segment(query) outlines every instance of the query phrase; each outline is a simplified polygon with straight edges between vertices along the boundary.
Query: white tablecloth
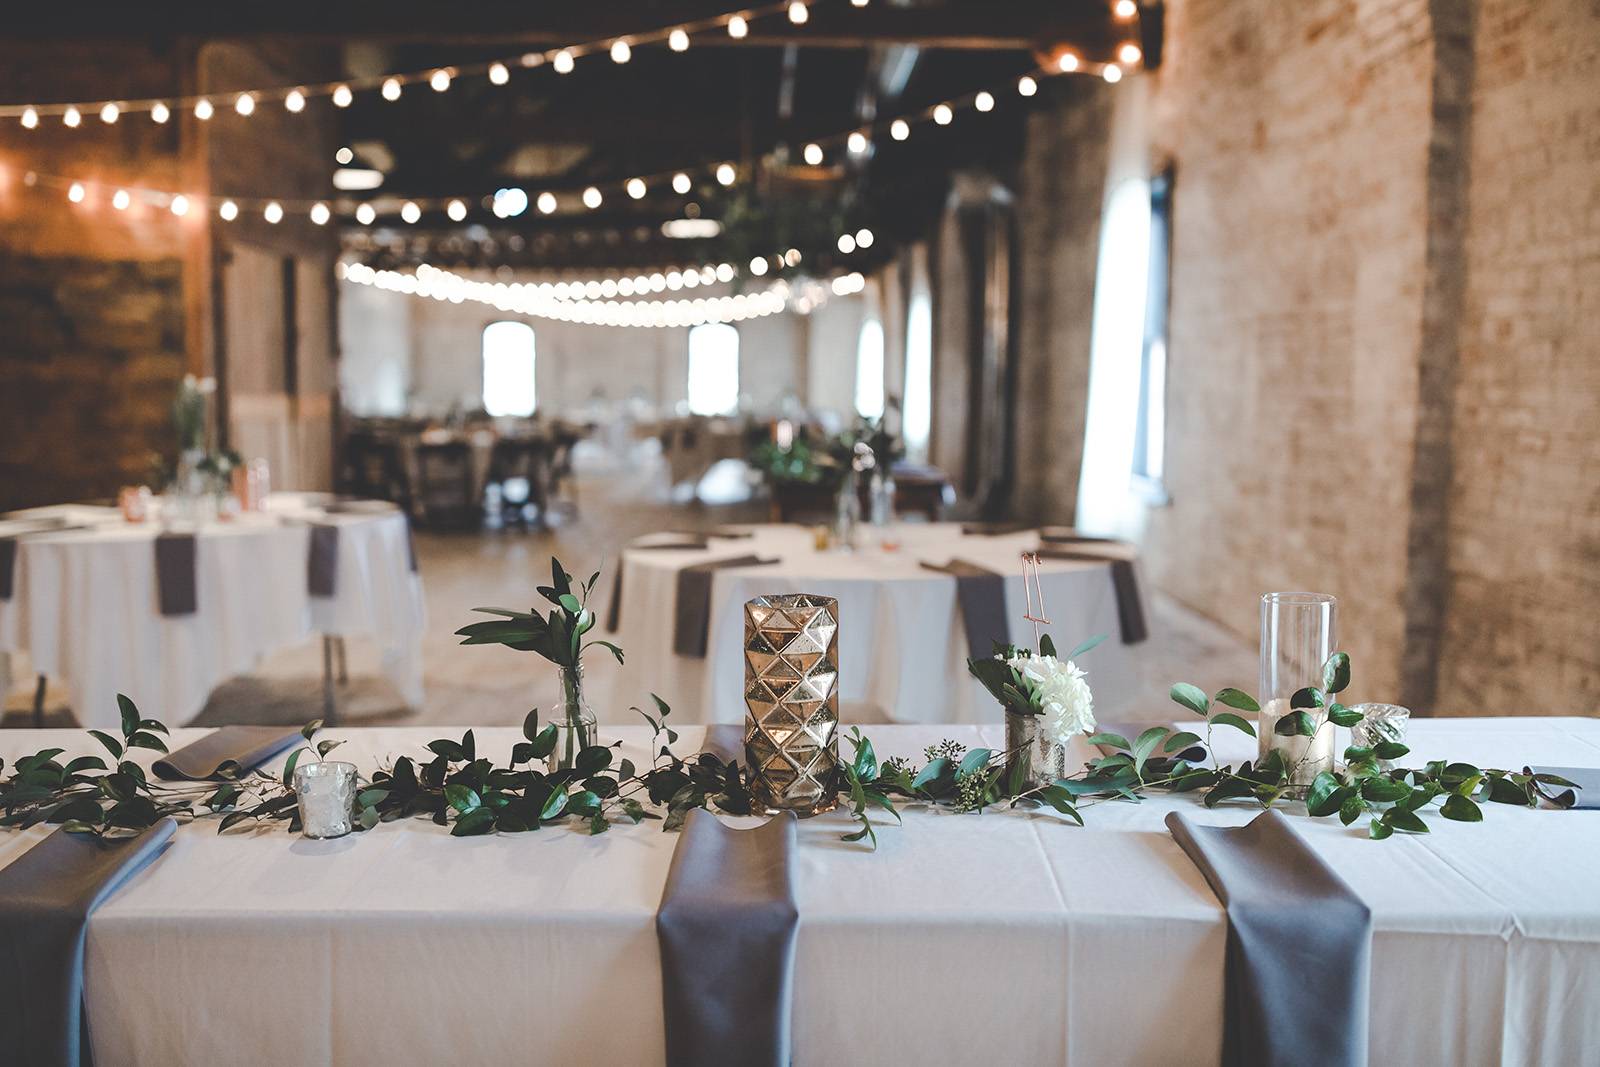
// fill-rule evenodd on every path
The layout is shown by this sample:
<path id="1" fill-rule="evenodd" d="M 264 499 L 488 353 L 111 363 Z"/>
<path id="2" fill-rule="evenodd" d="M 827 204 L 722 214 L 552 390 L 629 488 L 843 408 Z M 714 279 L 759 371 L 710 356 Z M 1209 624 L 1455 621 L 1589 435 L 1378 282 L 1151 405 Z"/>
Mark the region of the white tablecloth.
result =
<path id="1" fill-rule="evenodd" d="M 116 693 L 127 693 L 147 714 L 177 725 L 195 717 L 216 685 L 251 668 L 267 653 L 299 643 L 315 633 L 373 639 L 379 646 L 382 668 L 410 706 L 422 702 L 420 639 L 425 618 L 420 581 L 410 569 L 407 525 L 401 513 L 323 515 L 297 494 L 278 494 L 269 500 L 269 510 L 203 526 L 196 540 L 196 613 L 168 618 L 158 613 L 153 543 L 160 529 L 154 524 L 126 524 L 116 517 L 87 529 L 32 536 L 18 542 L 13 598 L 0 602 L 0 654 L 27 651 L 37 672 L 68 680 L 75 717 L 87 727 L 117 724 Z M 336 596 L 311 598 L 307 590 L 308 526 L 284 519 L 326 521 L 340 529 Z"/>
<path id="2" fill-rule="evenodd" d="M 862 527 L 863 548 L 853 552 L 816 551 L 810 529 L 792 525 L 756 525 L 749 539 L 712 539 L 707 550 L 625 550 L 619 644 L 626 650 L 627 662 L 621 669 L 597 653 L 589 662 L 590 698 L 601 721 L 628 721 L 630 705 L 647 704 L 651 690 L 664 697 L 685 722 L 738 722 L 743 720 L 743 604 L 760 594 L 804 592 L 836 597 L 840 605 L 840 699 L 867 703 L 905 722 L 968 722 L 994 719 L 995 701 L 965 672 L 969 649 L 954 577 L 922 568 L 921 561 L 943 565 L 956 557 L 1004 574 L 1009 634 L 983 635 L 1033 647 L 1033 625 L 1023 620 L 1027 604 L 1020 553 L 1039 544 L 1036 531 L 1000 536 L 963 536 L 957 524 L 898 524 L 891 529 L 902 545 L 893 553 L 874 546 L 872 530 Z M 1105 562 L 1044 561 L 1041 572 L 1052 636 L 1062 654 L 1096 633 L 1109 638 L 1080 660 L 1099 701 L 1111 707 L 1130 692 L 1137 646 L 1123 646 L 1110 568 Z M 750 554 L 781 561 L 775 565 L 719 570 L 713 576 L 708 652 L 704 660 L 675 655 L 673 633 L 678 571 L 691 563 Z M 1132 551 L 1114 546 L 1097 546 L 1108 552 Z"/>
<path id="3" fill-rule="evenodd" d="M 592 838 L 564 826 L 518 836 L 454 839 L 426 820 L 408 820 L 335 841 L 298 840 L 277 829 L 217 836 L 214 823 L 182 826 L 167 854 L 128 883 L 89 921 L 86 996 L 97 1056 L 105 1063 L 349 1064 L 662 1063 L 661 973 L 653 920 L 676 839 L 651 822 Z M 1247 805 L 1208 811 L 1192 797 L 1093 804 L 1081 829 L 1052 814 L 995 811 L 978 816 L 909 810 L 903 827 L 883 827 L 876 855 L 837 839 L 850 823 L 839 811 L 801 823 L 797 878 L 799 912 L 794 1027 L 796 1064 L 1214 1064 L 1220 1055 L 1225 918 L 1210 889 L 1161 824 L 1174 807 L 1212 824 L 1241 825 L 1257 813 Z M 1333 820 L 1293 819 L 1308 843 L 1335 865 L 1373 910 L 1372 1064 L 1571 1064 L 1600 1062 L 1600 812 L 1533 811 L 1491 804 L 1481 825 L 1429 819 L 1433 834 L 1374 842 Z M 1504 767 L 1539 762 L 1600 766 L 1600 722 L 1575 718 L 1413 722 L 1415 758 L 1456 757 Z M 913 755 L 940 737 L 997 746 L 999 726 L 869 727 L 880 755 Z M 328 730 L 350 741 L 339 753 L 370 770 L 380 759 L 418 751 L 438 730 Z M 0 755 L 9 761 L 45 746 L 91 752 L 81 732 L 0 731 Z M 504 760 L 516 730 L 477 730 L 479 752 Z M 46 832 L 0 833 L 0 865 L 8 863 Z M 644 728 L 607 730 L 636 762 L 644 757 Z"/>

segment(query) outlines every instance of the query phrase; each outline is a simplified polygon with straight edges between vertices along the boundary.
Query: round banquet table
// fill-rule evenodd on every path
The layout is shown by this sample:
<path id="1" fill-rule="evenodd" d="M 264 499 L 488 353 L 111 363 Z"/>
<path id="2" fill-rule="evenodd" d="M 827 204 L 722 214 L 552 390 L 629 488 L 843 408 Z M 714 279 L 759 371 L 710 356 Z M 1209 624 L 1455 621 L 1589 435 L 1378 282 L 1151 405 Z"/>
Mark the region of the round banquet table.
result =
<path id="1" fill-rule="evenodd" d="M 154 541 L 162 530 L 159 522 L 126 523 L 115 510 L 70 505 L 27 512 L 22 518 L 62 520 L 75 528 L 24 534 L 16 540 L 12 595 L 0 601 L 0 655 L 28 652 L 36 672 L 68 681 L 75 717 L 84 726 L 114 729 L 119 720 L 116 693 L 127 693 L 147 715 L 177 726 L 195 718 L 218 683 L 253 668 L 265 654 L 300 643 L 314 634 L 374 639 L 383 671 L 410 707 L 422 704 L 420 641 L 425 619 L 420 580 L 412 568 L 408 521 L 397 508 L 325 513 L 320 494 L 279 493 L 267 498 L 266 510 L 173 531 L 195 533 L 195 612 L 167 617 L 159 613 Z M 310 522 L 338 527 L 336 578 L 333 597 L 312 596 L 307 588 Z"/>
<path id="2" fill-rule="evenodd" d="M 816 550 L 810 527 L 773 524 L 739 528 L 750 537 L 711 538 L 706 549 L 627 548 L 622 554 L 619 624 L 613 639 L 626 650 L 626 664 L 620 667 L 598 650 L 587 657 L 590 700 L 600 721 L 626 721 L 656 693 L 670 704 L 679 722 L 743 722 L 743 603 L 759 595 L 803 592 L 835 597 L 839 603 L 840 699 L 848 704 L 868 704 L 896 722 L 990 722 L 996 713 L 993 700 L 965 670 L 969 649 L 954 577 L 921 566 L 962 560 L 1002 574 L 1009 634 L 982 635 L 985 650 L 994 638 L 1033 648 L 1033 625 L 1028 621 L 1022 552 L 1040 546 L 1037 530 L 996 536 L 964 534 L 959 524 L 897 524 L 890 529 L 900 544 L 893 552 L 877 546 L 873 528 L 861 527 L 863 547 L 850 552 Z M 1131 647 L 1123 644 L 1109 561 L 1057 561 L 1043 560 L 1040 579 L 1051 624 L 1045 627 L 1063 655 L 1091 635 L 1106 634 L 1108 639 L 1080 658 L 1100 708 L 1121 709 L 1130 698 L 1135 675 Z M 770 565 L 714 570 L 706 657 L 685 657 L 673 651 L 678 571 L 691 564 L 746 555 L 778 560 Z M 1131 545 L 1094 545 L 1095 552 L 1133 560 Z M 683 536 L 664 534 L 640 543 L 683 541 Z M 615 587 L 600 613 L 604 623 Z"/>

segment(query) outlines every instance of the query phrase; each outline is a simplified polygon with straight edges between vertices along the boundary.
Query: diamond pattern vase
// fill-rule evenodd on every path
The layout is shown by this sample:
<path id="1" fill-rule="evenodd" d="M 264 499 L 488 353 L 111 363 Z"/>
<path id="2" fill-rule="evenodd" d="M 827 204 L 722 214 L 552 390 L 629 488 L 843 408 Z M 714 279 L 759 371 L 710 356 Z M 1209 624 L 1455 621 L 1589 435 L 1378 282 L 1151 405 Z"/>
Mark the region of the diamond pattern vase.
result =
<path id="1" fill-rule="evenodd" d="M 837 804 L 838 731 L 837 600 L 808 594 L 760 596 L 745 604 L 745 696 L 748 712 L 745 727 L 745 754 L 750 773 L 753 804 L 775 814 L 786 810 L 805 817 L 832 809 Z"/>

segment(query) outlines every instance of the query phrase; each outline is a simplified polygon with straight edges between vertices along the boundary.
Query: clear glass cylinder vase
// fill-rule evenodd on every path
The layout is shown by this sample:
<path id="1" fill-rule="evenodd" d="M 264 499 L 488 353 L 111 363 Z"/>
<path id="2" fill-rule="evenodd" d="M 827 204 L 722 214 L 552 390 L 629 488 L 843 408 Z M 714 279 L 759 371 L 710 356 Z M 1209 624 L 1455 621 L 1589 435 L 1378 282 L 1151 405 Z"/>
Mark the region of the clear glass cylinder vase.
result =
<path id="1" fill-rule="evenodd" d="M 556 744 L 547 758 L 547 768 L 550 773 L 572 768 L 579 752 L 598 743 L 597 718 L 588 703 L 584 688 L 582 666 L 560 668 L 561 701 L 552 718 L 556 731 Z"/>
<path id="2" fill-rule="evenodd" d="M 1302 697 L 1298 702 L 1295 695 L 1309 689 L 1321 693 L 1324 665 L 1336 648 L 1336 598 L 1327 594 L 1307 592 L 1273 592 L 1260 597 L 1260 719 L 1258 733 L 1260 760 L 1267 760 L 1275 752 L 1288 770 L 1291 796 L 1303 796 L 1316 775 L 1333 768 L 1335 727 L 1327 720 L 1326 708 Z"/>

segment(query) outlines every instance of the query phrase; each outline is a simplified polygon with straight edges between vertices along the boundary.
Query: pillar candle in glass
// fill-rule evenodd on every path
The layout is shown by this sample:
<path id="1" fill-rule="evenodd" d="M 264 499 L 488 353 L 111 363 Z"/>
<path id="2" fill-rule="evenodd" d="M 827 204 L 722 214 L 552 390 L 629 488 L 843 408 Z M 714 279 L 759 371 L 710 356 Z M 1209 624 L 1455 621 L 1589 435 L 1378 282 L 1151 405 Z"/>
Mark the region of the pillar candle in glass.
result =
<path id="1" fill-rule="evenodd" d="M 357 767 L 352 763 L 320 761 L 296 766 L 293 777 L 303 834 L 312 838 L 330 838 L 343 836 L 352 830 L 352 804 L 355 792 Z"/>
<path id="2" fill-rule="evenodd" d="M 1306 688 L 1321 690 L 1323 665 L 1335 650 L 1336 599 L 1331 595 L 1307 592 L 1275 592 L 1262 595 L 1260 605 L 1260 692 L 1261 712 L 1258 732 L 1260 757 L 1266 759 L 1270 752 L 1278 751 L 1290 771 L 1291 795 L 1302 796 L 1317 774 L 1333 768 L 1335 729 L 1322 707 L 1292 708 L 1293 694 Z M 1278 732 L 1279 722 L 1295 711 L 1306 711 L 1314 726 L 1313 734 Z"/>

